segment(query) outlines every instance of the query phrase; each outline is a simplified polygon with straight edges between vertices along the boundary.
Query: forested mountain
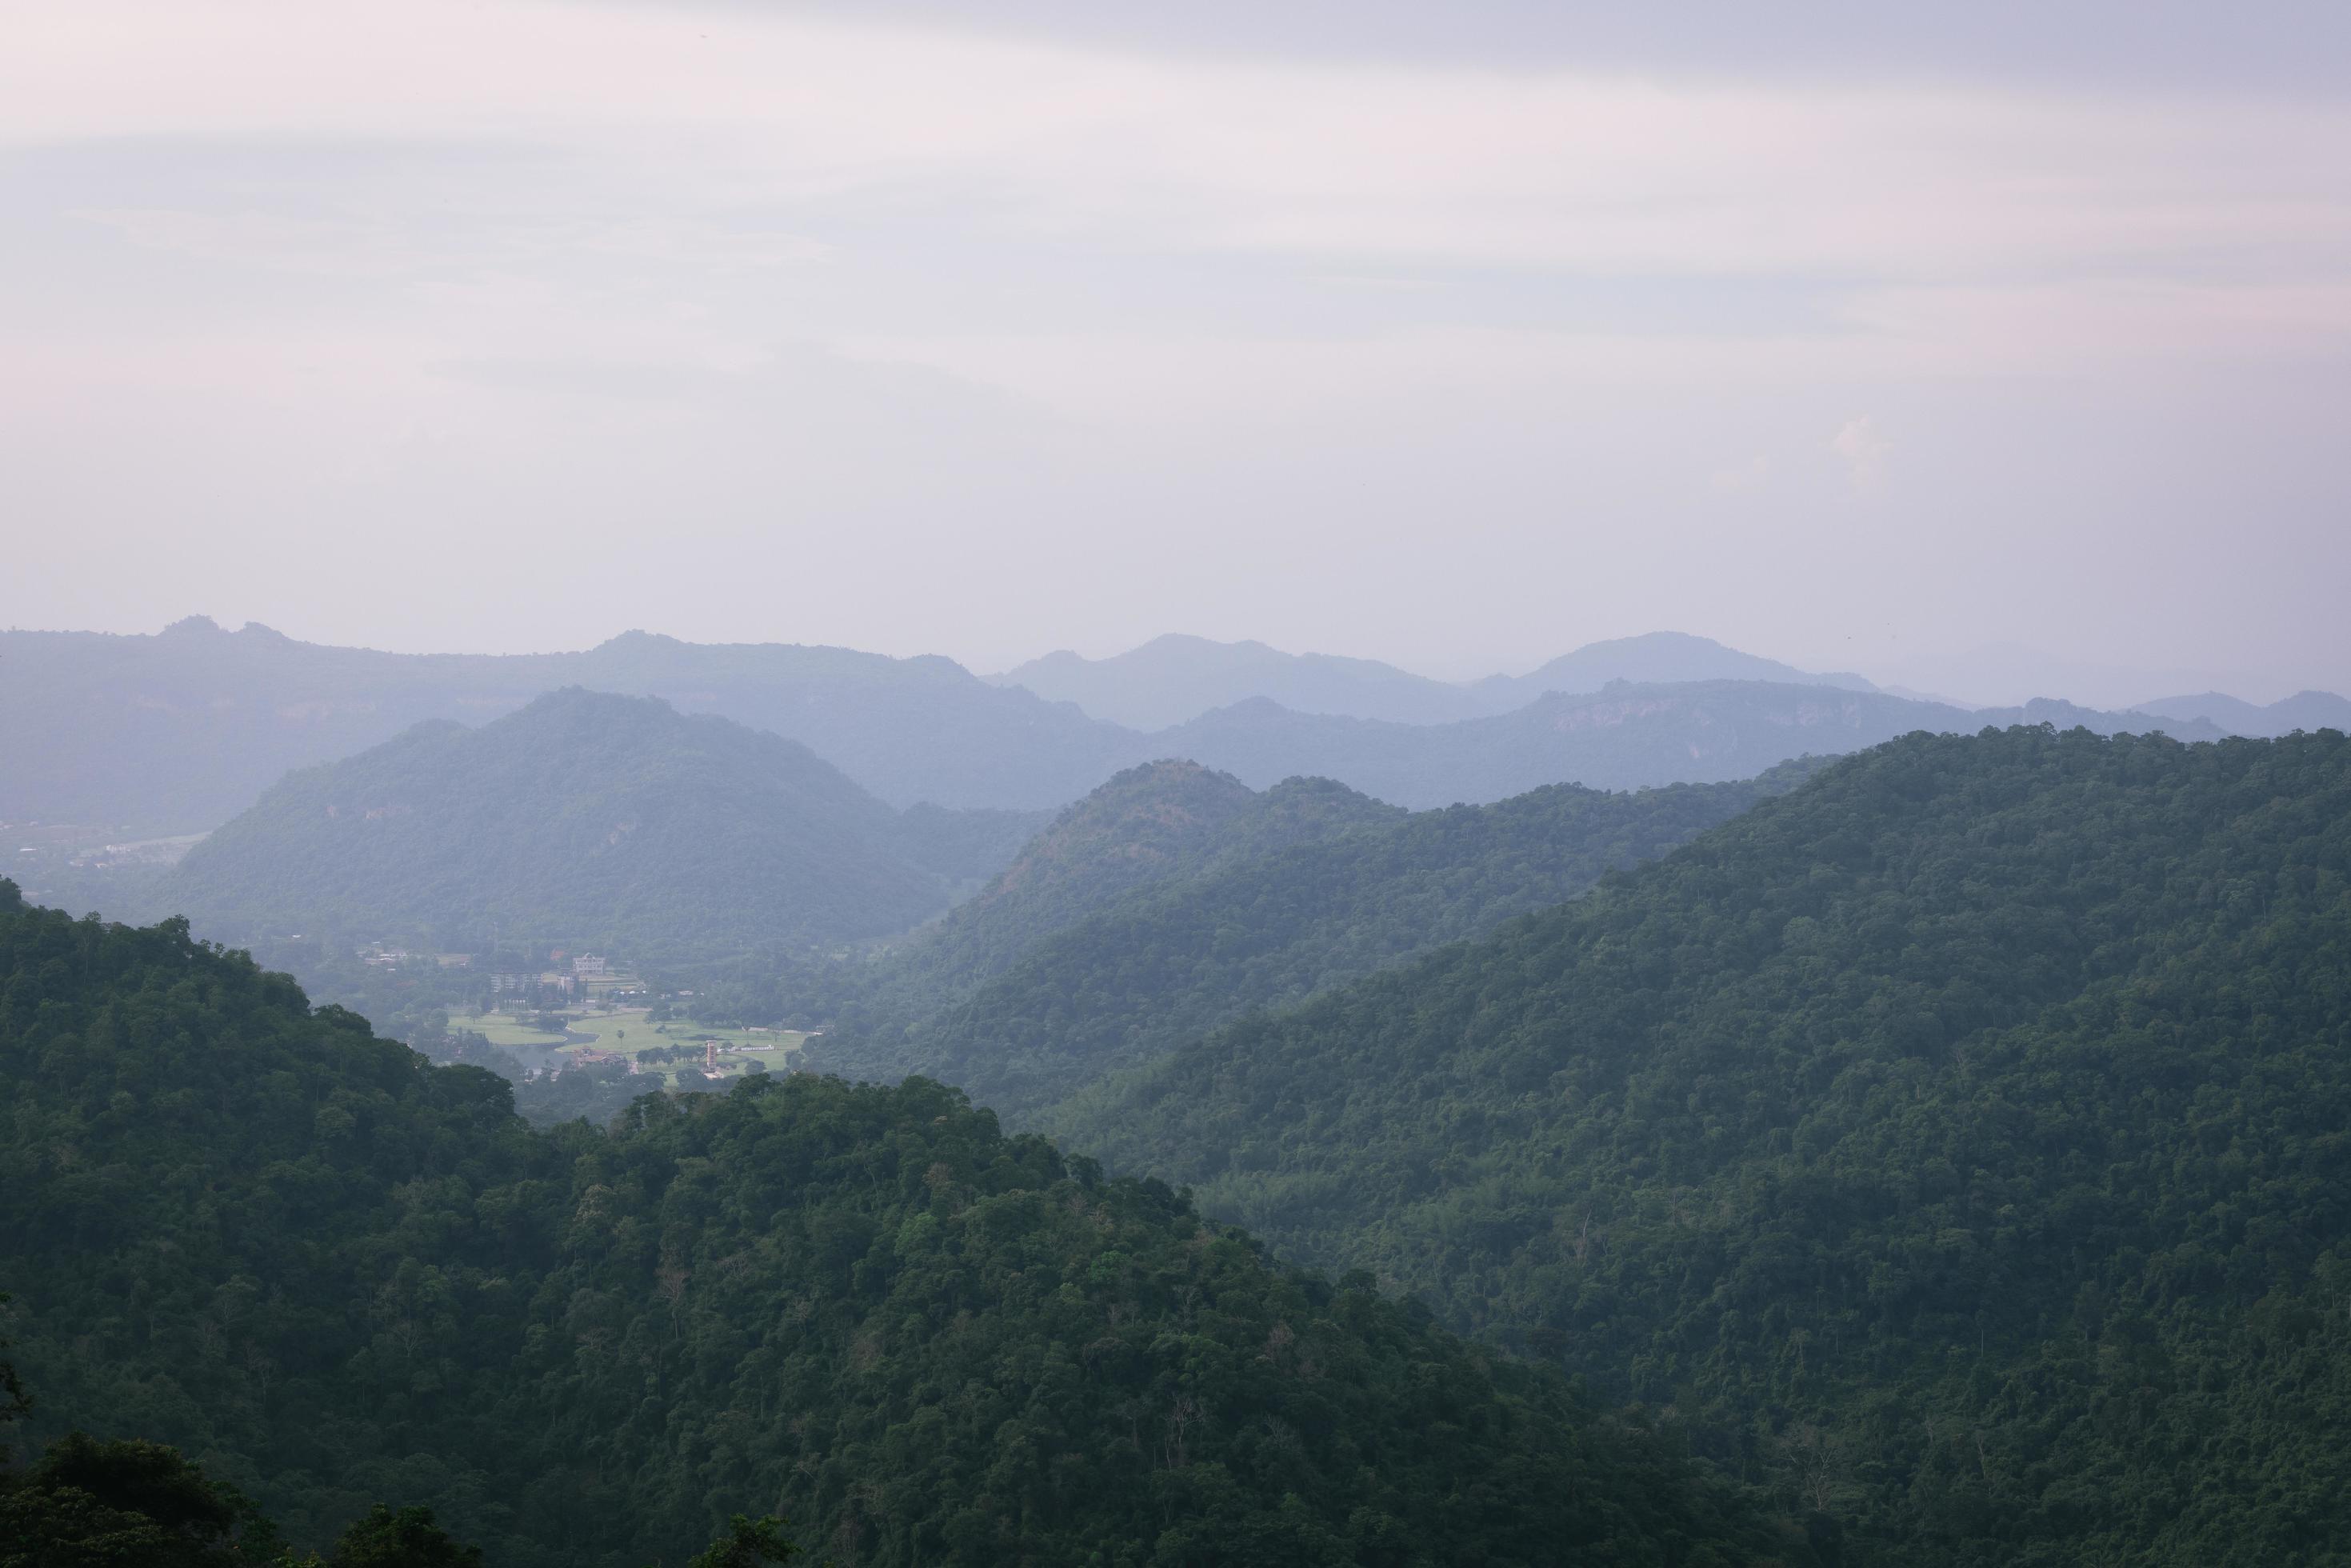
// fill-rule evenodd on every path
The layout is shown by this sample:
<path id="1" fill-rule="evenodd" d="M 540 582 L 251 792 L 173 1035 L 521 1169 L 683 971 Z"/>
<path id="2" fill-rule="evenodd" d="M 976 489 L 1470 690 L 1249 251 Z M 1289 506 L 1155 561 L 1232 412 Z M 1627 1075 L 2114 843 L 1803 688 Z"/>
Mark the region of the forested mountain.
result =
<path id="1" fill-rule="evenodd" d="M 987 814 L 971 822 L 928 813 L 910 823 L 800 745 L 714 717 L 682 716 L 662 701 L 567 689 L 475 729 L 434 721 L 353 758 L 294 774 L 185 856 L 157 894 L 164 911 L 188 914 L 204 935 L 240 942 L 291 931 L 470 946 L 494 937 L 621 948 L 633 957 L 729 954 L 772 943 L 802 946 L 903 931 L 946 908 L 951 887 L 987 866 L 1026 821 Z"/>
<path id="2" fill-rule="evenodd" d="M 1408 726 L 1292 714 L 1260 700 L 1219 711 L 1155 737 L 1173 754 L 1190 757 L 1259 787 L 1295 773 L 1333 778 L 1378 799 L 1414 809 L 1495 800 L 1562 780 L 1610 790 L 1747 778 L 1793 757 L 1855 751 L 1915 730 L 1970 732 L 1988 725 L 2044 722 L 2110 731 L 2161 729 L 2186 738 L 2218 738 L 2221 732 L 2202 721 L 2095 713 L 2049 700 L 2011 710 L 1971 711 L 1937 703 L 1808 685 L 1709 681 L 1670 685 L 1612 685 L 1593 694 L 1548 695 L 1507 715 L 1441 726 Z"/>
<path id="3" fill-rule="evenodd" d="M 1431 947 L 1482 933 L 1503 920 L 1582 894 L 1605 872 L 1652 858 L 1801 780 L 1817 764 L 1799 761 L 1754 780 L 1615 795 L 1557 785 L 1499 803 L 1384 818 L 1270 853 L 1236 855 L 1146 885 L 1027 946 L 1003 974 L 946 998 L 922 992 L 920 1012 L 884 988 L 879 1005 L 834 1023 L 815 1058 L 823 1070 L 887 1080 L 914 1071 L 958 1084 L 998 1111 L 1026 1122 L 1107 1072 L 1157 1057 L 1254 1009 L 1287 1005 Z"/>
<path id="4" fill-rule="evenodd" d="M 1374 1270 L 1463 1327 L 1682 1413 L 1726 1465 L 1851 1519 L 1850 1560 L 1924 1564 L 2337 1563 L 2351 1534 L 2351 742 L 2339 733 L 2204 745 L 2024 728 L 1969 737 L 1915 736 L 1853 758 L 1575 903 L 1280 1016 L 1255 1018 L 1081 1099 L 1071 1143 L 1196 1187 L 1204 1211 L 1241 1220 L 1301 1258 Z"/>
<path id="5" fill-rule="evenodd" d="M 2351 700 L 2332 693 L 2306 690 L 2268 705 L 2257 705 L 2219 692 L 2162 698 L 2140 705 L 2143 710 L 2185 720 L 2202 719 L 2231 734 L 2272 738 L 2301 730 L 2314 731 L 2323 728 L 2351 729 Z"/>
<path id="6" fill-rule="evenodd" d="M 1876 690 L 1871 682 L 1851 673 L 1811 674 L 1778 661 L 1742 653 L 1708 638 L 1673 632 L 1660 632 L 1588 643 L 1521 676 L 1492 675 L 1470 687 L 1488 714 L 1518 709 L 1549 693 L 1590 694 L 1617 680 L 1644 685 L 1719 681 L 1760 682 L 1782 685 L 1816 685 L 1865 692 Z"/>
<path id="7" fill-rule="evenodd" d="M 1158 731 L 1251 697 L 1263 697 L 1296 713 L 1341 715 L 1412 724 L 1447 722 L 1490 711 L 1481 698 L 1463 686 L 1430 679 L 1378 661 L 1317 653 L 1291 654 L 1254 641 L 1229 643 L 1169 633 L 1121 654 L 1093 660 L 1062 650 L 1029 662 L 993 678 L 998 684 L 1022 686 L 1046 699 L 1073 703 L 1089 715 L 1143 731 Z"/>
<path id="8" fill-rule="evenodd" d="M 1037 943 L 1137 888 L 1199 872 L 1220 859 L 1247 859 L 1372 823 L 1399 820 L 1405 813 L 1322 779 L 1290 779 L 1261 793 L 1192 761 L 1166 759 L 1127 769 L 1063 811 L 981 891 L 895 958 L 886 983 L 907 998 L 936 998 L 1002 973 Z"/>
<path id="9" fill-rule="evenodd" d="M 41 1442 L 71 1427 L 175 1445 L 275 1515 L 297 1546 L 322 1542 L 374 1501 L 425 1505 L 497 1568 L 624 1568 L 680 1560 L 737 1513 L 784 1512 L 798 1536 L 847 1564 L 1186 1564 L 1818 1563 L 1806 1536 L 1681 1457 L 1677 1428 L 1595 1408 L 1557 1373 L 1478 1352 L 1353 1276 L 1335 1286 L 1270 1261 L 1246 1234 L 1207 1224 L 1157 1183 L 1110 1180 L 931 1082 L 860 1089 L 831 1080 L 761 1076 L 727 1095 L 643 1100 L 618 1129 L 528 1130 L 490 1073 L 434 1066 L 243 958 L 189 940 L 181 922 L 141 931 L 30 909 L 0 882 L 0 1272 L 15 1295 L 6 1326 Z"/>
<path id="10" fill-rule="evenodd" d="M 583 653 L 535 655 L 408 655 L 301 643 L 254 624 L 232 633 L 198 616 L 151 636 L 0 631 L 0 716 L 13 743 L 0 751 L 0 819 L 68 821 L 156 834 L 210 830 L 245 809 L 288 770 L 349 757 L 434 717 L 477 725 L 563 685 L 665 697 L 684 712 L 714 714 L 800 741 L 893 806 L 1057 808 L 1143 755 L 1138 737 L 1019 690 L 993 687 L 944 657 L 897 659 L 841 649 L 777 644 L 702 645 L 632 632 Z"/>

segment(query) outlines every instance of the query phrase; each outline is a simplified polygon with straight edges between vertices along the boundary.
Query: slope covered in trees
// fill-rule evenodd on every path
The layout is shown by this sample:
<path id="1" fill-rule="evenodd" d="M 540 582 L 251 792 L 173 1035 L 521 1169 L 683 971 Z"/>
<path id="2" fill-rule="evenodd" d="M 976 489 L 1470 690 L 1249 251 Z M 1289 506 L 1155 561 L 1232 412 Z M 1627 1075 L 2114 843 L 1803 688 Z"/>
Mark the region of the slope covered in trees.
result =
<path id="1" fill-rule="evenodd" d="M 1505 919 L 1582 894 L 1606 871 L 1656 857 L 1699 831 L 1798 783 L 1815 764 L 1799 761 L 1754 780 L 1614 795 L 1560 785 L 1492 805 L 1380 818 L 1342 833 L 1262 854 L 1228 856 L 1192 874 L 1154 883 L 1030 945 L 1005 973 L 911 1019 L 886 1008 L 872 1019 L 849 1019 L 827 1033 L 817 1057 L 828 1070 L 886 1080 L 913 1071 L 960 1085 L 998 1112 L 1024 1121 L 1106 1073 L 1158 1056 L 1253 1009 L 1284 1006 L 1441 944 L 1480 934 Z"/>
<path id="2" fill-rule="evenodd" d="M 349 760 L 294 774 L 189 853 L 155 895 L 208 936 L 246 942 L 260 935 L 329 930 L 367 940 L 394 935 L 450 948 L 504 938 L 622 947 L 632 956 L 739 952 L 755 945 L 827 943 L 904 930 L 944 908 L 958 875 L 941 873 L 927 860 L 963 873 L 1009 837 L 996 815 L 958 831 L 954 819 L 927 815 L 914 827 L 799 744 L 712 717 L 685 717 L 659 701 L 569 689 L 476 729 L 434 722 Z"/>
<path id="3" fill-rule="evenodd" d="M 1724 1464 L 1853 1521 L 1852 1550 L 1865 1561 L 1959 1564 L 2336 1563 L 2351 1532 L 2351 743 L 2339 734 L 2201 745 L 2019 728 L 1971 737 L 1914 737 L 1852 759 L 1577 903 L 1280 1017 L 1251 1019 L 1093 1095 L 1074 1120 L 1071 1143 L 1196 1186 L 1203 1205 L 1313 1260 L 1367 1268 L 1433 1302 L 1451 1321 L 1694 1417 Z"/>
<path id="4" fill-rule="evenodd" d="M 492 1074 L 434 1066 L 241 957 L 192 942 L 180 923 L 135 930 L 28 908 L 0 882 L 0 1275 L 16 1292 L 9 1326 L 41 1441 L 67 1425 L 172 1444 L 267 1509 L 297 1545 L 325 1541 L 376 1501 L 426 1505 L 495 1565 L 601 1568 L 681 1558 L 736 1514 L 778 1511 L 843 1563 L 1074 1565 L 1815 1562 L 1807 1538 L 1679 1457 L 1677 1435 L 1593 1407 L 1558 1374 L 1491 1358 L 1352 1278 L 1335 1286 L 1271 1262 L 1247 1235 L 1205 1223 L 1161 1185 L 1104 1178 L 928 1082 L 883 1089 L 774 1075 L 719 1096 L 649 1097 L 615 1130 L 524 1128 Z"/>
<path id="5" fill-rule="evenodd" d="M 883 984 L 914 1004 L 940 998 L 1003 972 L 1032 946 L 1139 888 L 1196 873 L 1221 859 L 1240 860 L 1403 816 L 1401 812 L 1322 779 L 1289 779 L 1262 793 L 1194 762 L 1168 758 L 1127 769 L 1064 810 L 987 884 L 897 958 Z"/>

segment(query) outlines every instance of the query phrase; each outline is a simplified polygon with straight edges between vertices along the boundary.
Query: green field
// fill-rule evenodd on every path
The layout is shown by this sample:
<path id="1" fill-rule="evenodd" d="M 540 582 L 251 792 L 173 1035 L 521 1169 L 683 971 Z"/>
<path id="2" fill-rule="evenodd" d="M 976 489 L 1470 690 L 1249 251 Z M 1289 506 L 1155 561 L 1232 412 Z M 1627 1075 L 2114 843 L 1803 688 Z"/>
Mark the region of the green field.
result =
<path id="1" fill-rule="evenodd" d="M 546 1047 L 562 1043 L 559 1038 L 528 1027 L 510 1015 L 503 1014 L 478 1015 L 452 1012 L 447 1019 L 450 1029 L 481 1033 L 494 1045 L 505 1047 Z"/>
<path id="2" fill-rule="evenodd" d="M 591 1044 L 565 1043 L 557 1037 L 526 1026 L 508 1015 L 450 1015 L 450 1028 L 478 1031 L 496 1046 L 602 1051 L 633 1057 L 649 1049 L 684 1047 L 698 1049 L 706 1041 L 716 1041 L 720 1050 L 720 1070 L 730 1074 L 747 1073 L 751 1061 L 762 1061 L 769 1071 L 781 1071 L 809 1036 L 801 1031 L 715 1028 L 675 1019 L 660 1024 L 648 1023 L 645 1009 L 608 1012 L 570 1009 L 562 1014 L 571 1033 L 594 1037 Z M 643 1071 L 660 1075 L 666 1083 L 674 1083 L 679 1067 L 701 1067 L 699 1059 L 691 1061 L 647 1063 Z"/>

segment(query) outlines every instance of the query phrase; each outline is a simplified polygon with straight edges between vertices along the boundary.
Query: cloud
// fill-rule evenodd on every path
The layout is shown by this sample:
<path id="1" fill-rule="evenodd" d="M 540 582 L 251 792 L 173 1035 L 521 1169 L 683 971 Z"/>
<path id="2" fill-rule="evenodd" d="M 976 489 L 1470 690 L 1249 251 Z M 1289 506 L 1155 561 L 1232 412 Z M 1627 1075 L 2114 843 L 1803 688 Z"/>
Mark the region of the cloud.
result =
<path id="1" fill-rule="evenodd" d="M 1142 36 L 968 29 L 783 5 L 415 0 L 398 7 L 308 0 L 0 2 L 0 456 L 14 514 L 47 519 L 0 575 L 0 608 L 51 623 L 160 624 L 201 601 L 323 635 L 526 648 L 647 622 L 643 597 L 674 591 L 673 631 L 723 634 L 782 634 L 913 650 L 958 643 L 993 665 L 1148 623 L 1498 665 L 1551 657 L 1571 583 L 1573 634 L 1838 625 L 1900 571 L 1939 572 L 1960 530 L 1986 582 L 2020 552 L 2064 556 L 2013 616 L 2113 604 L 2083 641 L 2150 625 L 2312 652 L 2302 684 L 2335 684 L 2345 655 L 2325 592 L 2346 575 L 2351 477 L 2329 459 L 2351 376 L 2351 98 L 2217 92 L 2209 76 L 2118 75 L 2094 90 L 1925 48 L 1866 71 L 1811 70 L 1805 50 L 1614 63 L 1582 44 L 1544 54 L 1156 48 Z M 1899 428 L 1903 536 L 1862 557 L 1818 491 L 1885 485 L 1894 443 Z M 331 589 L 336 536 L 430 539 L 382 560 L 375 622 Z M 2255 538 L 2225 554 L 2142 546 L 2204 538 L 2218 515 Z M 568 591 L 523 605 L 503 584 L 553 561 Z M 473 600 L 448 597 L 446 557 L 494 561 Z M 133 601 L 121 559 L 154 561 Z"/>
<path id="2" fill-rule="evenodd" d="M 1747 461 L 1718 471 L 1711 477 L 1711 486 L 1717 493 L 1729 495 L 1753 494 L 1761 490 L 1769 482 L 1773 467 L 1768 455 L 1758 455 Z"/>
<path id="3" fill-rule="evenodd" d="M 691 265 L 704 271 L 757 270 L 827 260 L 831 248 L 799 235 L 720 225 L 708 220 L 674 214 L 512 216 L 447 214 L 429 226 L 387 213 L 316 216 L 251 211 L 91 207 L 70 209 L 69 217 L 117 232 L 139 246 L 268 271 L 379 278 L 425 273 L 527 267 L 559 257 L 589 257 L 653 266 Z"/>
<path id="4" fill-rule="evenodd" d="M 1905 84 L 1896 89 L 1701 76 L 1677 79 L 1546 70 L 1169 57 L 814 19 L 802 13 L 731 14 L 720 37 L 693 14 L 505 0 L 422 0 L 400 8 L 318 6 L 313 0 L 257 0 L 222 9 L 157 0 L 86 0 L 22 18 L 0 63 L 0 143 L 147 135 L 491 138 L 575 150 L 624 182 L 658 176 L 680 199 L 737 204 L 872 194 L 925 201 L 972 197 L 971 214 L 1000 231 L 1085 243 L 1304 257 L 1324 274 L 1437 261 L 1723 277 L 1820 272 L 1904 281 L 1980 279 L 2032 267 L 2259 269 L 2286 243 L 2351 247 L 2351 111 L 2341 105 Z"/>
<path id="5" fill-rule="evenodd" d="M 1860 416 L 1848 420 L 1828 443 L 1829 450 L 1845 462 L 1854 486 L 1865 493 L 1876 490 L 1882 477 L 1885 459 L 1892 444 L 1878 433 L 1869 416 Z"/>

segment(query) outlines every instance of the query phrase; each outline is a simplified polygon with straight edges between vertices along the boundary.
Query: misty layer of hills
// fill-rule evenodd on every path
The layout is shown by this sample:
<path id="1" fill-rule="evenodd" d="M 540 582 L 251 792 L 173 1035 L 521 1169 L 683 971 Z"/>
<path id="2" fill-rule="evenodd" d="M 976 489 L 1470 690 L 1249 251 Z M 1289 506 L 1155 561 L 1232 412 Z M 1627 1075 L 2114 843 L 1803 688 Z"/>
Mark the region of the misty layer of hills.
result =
<path id="1" fill-rule="evenodd" d="M 2222 731 L 2205 721 L 2094 712 L 2053 700 L 2012 709 L 1969 710 L 1876 692 L 1739 680 L 1646 685 L 1614 683 L 1592 695 L 1547 695 L 1510 714 L 1440 726 L 1404 726 L 1361 719 L 1293 715 L 1260 698 L 1223 709 L 1155 737 L 1161 745 L 1260 786 L 1296 772 L 1332 777 L 1383 800 L 1416 809 L 1499 800 L 1556 781 L 1619 789 L 1748 778 L 1797 756 L 1849 752 L 1917 730 L 1963 732 L 2016 723 L 2049 723 L 2107 733 L 2159 731 L 2189 739 L 2219 739 Z"/>
<path id="2" fill-rule="evenodd" d="M 992 873 L 1018 846 L 1034 819 L 1006 811 L 893 811 L 800 744 L 710 716 L 683 716 L 664 702 L 569 689 L 550 694 L 477 729 L 432 720 L 357 757 L 294 773 L 186 855 L 152 897 L 160 912 L 189 915 L 205 935 L 238 941 L 290 931 L 409 936 L 445 949 L 502 940 L 617 947 L 639 958 L 838 942 L 900 932 L 944 911 L 966 881 Z"/>
<path id="3" fill-rule="evenodd" d="M 684 712 L 716 715 L 802 743 L 888 804 L 1040 809 L 1065 804 L 1132 760 L 1128 733 L 1021 691 L 994 688 L 945 658 L 896 659 L 838 649 L 781 645 L 697 645 L 632 632 L 584 653 L 538 655 L 406 655 L 298 643 L 256 625 L 230 633 L 198 617 L 152 636 L 0 632 L 0 691 L 16 743 L 0 754 L 0 818 L 74 821 L 161 833 L 210 830 L 243 810 L 290 769 L 350 756 L 431 718 L 480 725 L 564 686 L 664 698 Z"/>
<path id="4" fill-rule="evenodd" d="M 2233 735 L 2273 738 L 2298 731 L 2315 731 L 2323 728 L 2351 729 L 2351 700 L 2331 693 L 2306 690 L 2268 705 L 2255 705 L 2220 693 L 2210 692 L 2196 695 L 2158 698 L 2139 706 L 2146 712 L 2185 720 L 2202 720 Z"/>
<path id="5" fill-rule="evenodd" d="M 1186 757 L 1262 788 L 1294 775 L 1325 776 L 1392 804 L 1417 808 L 1495 800 L 1552 782 L 1617 788 L 1746 777 L 1796 756 L 1854 749 L 1917 727 L 1959 732 L 2023 719 L 2211 738 L 2222 731 L 2210 717 L 2102 714 L 2059 704 L 1979 712 L 1872 691 L 1855 676 L 1813 676 L 1696 638 L 1667 634 L 1590 645 L 1529 675 L 1453 688 L 1364 661 L 1318 660 L 1173 638 L 1079 672 L 1123 710 L 1155 717 L 1194 707 L 1182 724 L 1145 734 L 1017 685 L 992 685 L 944 658 L 895 659 L 846 650 L 781 645 L 698 645 L 632 632 L 580 653 L 512 656 L 401 655 L 298 643 L 254 625 L 232 633 L 197 618 L 152 636 L 0 632 L 0 698 L 12 744 L 0 752 L 0 820 L 79 823 L 122 837 L 207 831 L 246 809 L 289 770 L 350 757 L 432 719 L 477 726 L 565 685 L 648 696 L 798 741 L 888 806 L 1055 810 L 1125 768 L 1163 757 Z M 2262 726 L 2303 722 L 2283 704 Z"/>
<path id="6" fill-rule="evenodd" d="M 1071 702 L 1094 716 L 1144 730 L 1165 729 L 1228 706 L 1261 699 L 1299 714 L 1340 716 L 1408 724 L 1444 723 L 1508 712 L 1552 692 L 1589 693 L 1616 681 L 1646 684 L 1719 680 L 1747 680 L 1875 690 L 1862 676 L 1846 674 L 1816 675 L 1686 633 L 1661 632 L 1590 643 L 1521 676 L 1496 674 L 1466 685 L 1439 682 L 1375 661 L 1315 653 L 1290 654 L 1255 642 L 1227 643 L 1176 634 L 1164 635 L 1125 653 L 1092 661 L 1064 650 L 991 677 L 997 685 L 1022 686 L 1050 699 Z"/>

